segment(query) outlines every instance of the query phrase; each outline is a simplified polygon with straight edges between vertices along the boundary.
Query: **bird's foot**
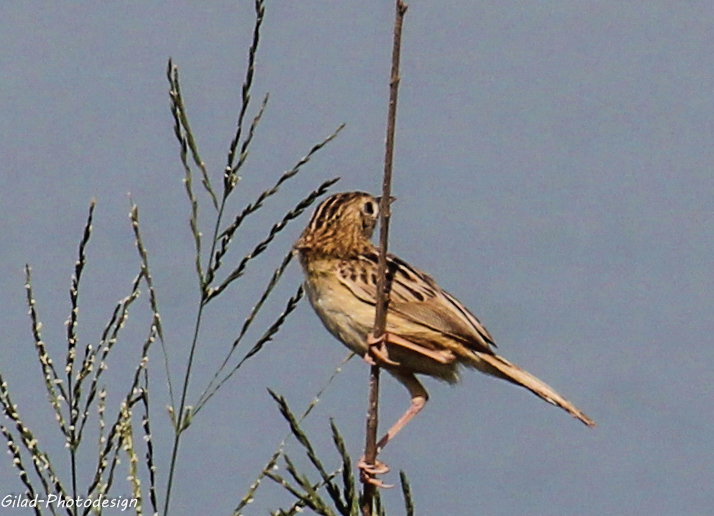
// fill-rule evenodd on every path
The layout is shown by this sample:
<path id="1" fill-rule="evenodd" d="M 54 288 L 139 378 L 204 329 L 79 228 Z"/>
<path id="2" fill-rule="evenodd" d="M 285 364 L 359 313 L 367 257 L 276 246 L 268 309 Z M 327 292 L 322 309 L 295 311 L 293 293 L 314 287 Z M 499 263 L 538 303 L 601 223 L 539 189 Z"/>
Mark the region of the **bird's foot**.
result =
<path id="1" fill-rule="evenodd" d="M 369 334 L 367 338 L 368 350 L 364 357 L 366 362 L 373 366 L 377 365 L 382 366 L 391 366 L 395 367 L 400 365 L 399 362 L 394 361 L 390 358 L 386 344 L 388 339 L 388 335 L 385 331 L 380 337 L 375 337 L 374 334 Z"/>
<path id="2" fill-rule="evenodd" d="M 365 461 L 363 456 L 358 463 L 358 468 L 360 471 L 360 478 L 363 483 L 368 483 L 380 488 L 393 488 L 395 485 L 386 484 L 376 477 L 379 475 L 385 474 L 390 471 L 389 466 L 382 462 L 375 459 L 375 464 L 370 464 Z"/>

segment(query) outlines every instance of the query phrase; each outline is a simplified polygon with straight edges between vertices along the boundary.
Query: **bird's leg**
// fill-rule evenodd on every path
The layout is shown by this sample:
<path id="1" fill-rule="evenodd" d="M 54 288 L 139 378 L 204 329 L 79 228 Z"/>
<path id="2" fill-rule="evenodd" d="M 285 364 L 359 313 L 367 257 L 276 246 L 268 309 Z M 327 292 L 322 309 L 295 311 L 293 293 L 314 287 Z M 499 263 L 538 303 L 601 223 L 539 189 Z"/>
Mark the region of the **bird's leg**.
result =
<path id="1" fill-rule="evenodd" d="M 364 356 L 365 361 L 371 365 L 399 367 L 400 363 L 391 359 L 389 355 L 387 344 L 390 344 L 404 348 L 424 356 L 442 364 L 449 364 L 455 361 L 456 357 L 452 351 L 448 349 L 436 350 L 420 345 L 393 333 L 385 332 L 379 338 L 370 333 L 367 338 L 368 351 Z"/>
<path id="2" fill-rule="evenodd" d="M 358 468 L 360 471 L 360 480 L 364 483 L 369 483 L 380 488 L 392 488 L 395 486 L 391 484 L 386 484 L 376 477 L 379 475 L 384 474 L 390 471 L 389 466 L 382 462 L 376 459 L 374 464 L 368 464 L 363 456 L 358 463 Z"/>
<path id="3" fill-rule="evenodd" d="M 385 332 L 380 337 L 376 337 L 371 332 L 367 337 L 368 349 L 364 356 L 365 361 L 371 365 L 390 366 L 395 367 L 401 364 L 390 359 L 386 344 L 388 339 L 389 334 Z"/>
<path id="4" fill-rule="evenodd" d="M 408 389 L 411 396 L 411 404 L 408 410 L 404 414 L 389 430 L 380 440 L 377 444 L 377 454 L 379 454 L 389 441 L 394 438 L 399 431 L 415 416 L 422 410 L 428 399 L 428 393 L 413 373 L 391 370 L 389 371 Z M 376 476 L 388 472 L 389 468 L 386 464 L 380 461 L 375 461 L 375 464 L 367 464 L 362 456 L 358 464 L 361 474 L 362 479 L 378 487 L 392 487 L 381 482 Z"/>
<path id="5" fill-rule="evenodd" d="M 453 363 L 456 359 L 456 357 L 451 350 L 446 349 L 437 351 L 415 343 L 396 334 L 385 332 L 386 341 L 390 344 L 393 344 L 415 352 L 432 359 L 442 364 L 446 364 Z"/>
<path id="6" fill-rule="evenodd" d="M 377 444 L 377 453 L 381 452 L 388 442 L 392 440 L 402 428 L 422 410 L 428 400 L 429 396 L 427 391 L 415 376 L 411 373 L 400 371 L 390 371 L 408 390 L 411 396 L 411 404 L 407 411 L 401 417 L 380 440 Z"/>

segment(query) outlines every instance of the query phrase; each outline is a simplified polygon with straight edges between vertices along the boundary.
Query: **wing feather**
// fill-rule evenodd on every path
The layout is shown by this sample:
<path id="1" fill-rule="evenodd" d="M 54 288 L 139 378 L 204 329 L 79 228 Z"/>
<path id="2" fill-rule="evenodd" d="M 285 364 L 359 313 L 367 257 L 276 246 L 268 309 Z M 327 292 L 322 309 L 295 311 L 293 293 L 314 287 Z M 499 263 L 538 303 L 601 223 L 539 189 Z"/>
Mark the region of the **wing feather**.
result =
<path id="1" fill-rule="evenodd" d="M 463 343 L 472 350 L 483 353 L 492 354 L 491 346 L 495 346 L 492 336 L 483 325 L 462 303 L 445 291 L 427 274 L 393 255 L 388 255 L 388 285 L 390 289 L 390 300 L 388 317 L 398 316 L 423 328 L 444 334 Z M 368 253 L 359 257 L 359 261 L 341 261 L 338 266 L 338 276 L 342 284 L 351 290 L 356 297 L 374 306 L 377 289 L 377 253 Z M 402 337 L 409 338 L 408 334 Z"/>

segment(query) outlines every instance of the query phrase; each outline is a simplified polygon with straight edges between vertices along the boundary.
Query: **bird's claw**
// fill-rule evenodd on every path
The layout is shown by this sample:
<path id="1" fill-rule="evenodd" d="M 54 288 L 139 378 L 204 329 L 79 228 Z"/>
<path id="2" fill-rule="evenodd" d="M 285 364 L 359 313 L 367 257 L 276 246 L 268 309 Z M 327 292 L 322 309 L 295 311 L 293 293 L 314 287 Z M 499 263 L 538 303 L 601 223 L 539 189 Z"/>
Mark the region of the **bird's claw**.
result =
<path id="1" fill-rule="evenodd" d="M 385 474 L 391 470 L 388 465 L 376 459 L 374 464 L 367 463 L 363 456 L 358 463 L 358 468 L 360 471 L 360 478 L 363 483 L 368 483 L 377 487 L 389 489 L 395 486 L 391 484 L 386 484 L 376 477 L 379 475 Z"/>
<path id="2" fill-rule="evenodd" d="M 364 357 L 365 361 L 372 366 L 378 365 L 383 366 L 400 366 L 399 362 L 393 361 L 390 357 L 386 346 L 387 338 L 387 334 L 383 333 L 380 337 L 376 337 L 372 334 L 369 334 L 367 338 L 368 350 Z"/>

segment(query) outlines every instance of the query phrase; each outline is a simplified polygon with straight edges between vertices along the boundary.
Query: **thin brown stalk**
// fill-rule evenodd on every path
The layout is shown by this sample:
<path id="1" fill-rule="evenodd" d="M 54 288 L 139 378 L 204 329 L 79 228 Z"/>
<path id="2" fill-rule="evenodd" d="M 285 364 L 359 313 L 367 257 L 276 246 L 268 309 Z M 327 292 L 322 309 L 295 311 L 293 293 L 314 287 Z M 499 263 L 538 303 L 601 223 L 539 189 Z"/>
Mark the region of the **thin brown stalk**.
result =
<path id="1" fill-rule="evenodd" d="M 401 0 L 397 0 L 394 28 L 394 32 L 387 129 L 382 196 L 380 202 L 380 249 L 378 267 L 378 298 L 374 329 L 375 338 L 385 333 L 387 308 L 389 300 L 386 278 L 386 258 L 387 254 L 391 196 L 391 182 L 393 166 L 394 140 L 396 125 L 398 90 L 400 80 L 399 71 L 402 29 L 404 17 L 408 6 Z M 379 396 L 379 379 L 380 367 L 372 366 L 370 372 L 370 387 L 365 450 L 365 463 L 374 465 L 377 453 L 378 402 Z M 362 503 L 362 515 L 369 516 L 373 515 L 373 502 L 375 495 L 376 487 L 368 482 L 364 482 L 364 489 Z"/>

